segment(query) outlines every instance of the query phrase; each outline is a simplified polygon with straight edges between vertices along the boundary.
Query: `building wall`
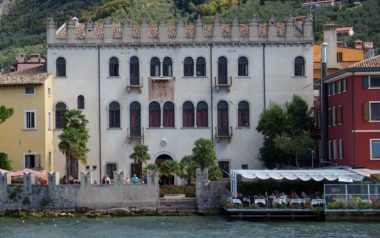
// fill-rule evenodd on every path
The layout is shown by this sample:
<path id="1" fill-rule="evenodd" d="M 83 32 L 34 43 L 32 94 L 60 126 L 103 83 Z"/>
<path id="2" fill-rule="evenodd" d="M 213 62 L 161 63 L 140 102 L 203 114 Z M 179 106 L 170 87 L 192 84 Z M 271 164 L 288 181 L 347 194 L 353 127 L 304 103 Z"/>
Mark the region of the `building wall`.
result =
<path id="1" fill-rule="evenodd" d="M 7 153 L 8 157 L 11 161 L 12 170 L 24 169 L 24 154 L 35 154 L 40 155 L 41 163 L 42 168 L 47 171 L 49 169 L 47 165 L 47 150 L 52 151 L 52 145 L 47 130 L 47 117 L 45 97 L 46 96 L 45 85 L 37 85 L 35 88 L 35 95 L 25 95 L 25 91 L 24 86 L 6 87 L 0 87 L 0 100 L 1 104 L 14 109 L 14 115 L 0 125 L 0 151 Z M 24 129 L 24 114 L 25 110 L 35 110 L 36 114 L 36 129 Z M 52 133 L 51 132 L 50 137 L 51 139 Z"/>

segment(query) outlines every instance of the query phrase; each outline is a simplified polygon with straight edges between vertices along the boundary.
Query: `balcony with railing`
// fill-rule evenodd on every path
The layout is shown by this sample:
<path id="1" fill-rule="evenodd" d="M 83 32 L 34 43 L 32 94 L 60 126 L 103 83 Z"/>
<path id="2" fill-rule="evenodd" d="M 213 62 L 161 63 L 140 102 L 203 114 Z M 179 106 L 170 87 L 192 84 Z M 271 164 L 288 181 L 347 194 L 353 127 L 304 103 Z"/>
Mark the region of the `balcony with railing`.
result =
<path id="1" fill-rule="evenodd" d="M 219 89 L 224 89 L 225 87 L 229 92 L 232 85 L 232 76 L 228 77 L 229 76 L 219 76 L 214 78 L 215 80 L 215 84 L 214 84 L 217 91 L 221 90 Z"/>
<path id="2" fill-rule="evenodd" d="M 128 93 L 132 91 L 133 90 L 137 90 L 141 93 L 143 86 L 143 79 L 138 77 L 131 77 L 133 78 L 128 78 L 127 81 L 128 81 L 127 90 Z"/>
<path id="3" fill-rule="evenodd" d="M 233 135 L 232 128 L 233 127 L 215 127 L 215 137 L 217 140 L 218 141 L 222 140 L 226 140 L 230 141 Z"/>
<path id="4" fill-rule="evenodd" d="M 142 142 L 144 141 L 144 128 L 142 127 L 129 127 L 128 130 L 128 141 L 131 142 L 132 140 L 136 140 Z"/>

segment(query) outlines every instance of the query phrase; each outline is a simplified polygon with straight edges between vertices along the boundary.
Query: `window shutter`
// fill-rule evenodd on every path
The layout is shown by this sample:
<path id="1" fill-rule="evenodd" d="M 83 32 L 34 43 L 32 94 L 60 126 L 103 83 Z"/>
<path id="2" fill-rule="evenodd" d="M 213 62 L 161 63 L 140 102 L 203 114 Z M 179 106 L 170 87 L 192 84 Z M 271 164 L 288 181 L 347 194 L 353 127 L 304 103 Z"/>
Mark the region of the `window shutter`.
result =
<path id="1" fill-rule="evenodd" d="M 36 156 L 36 160 L 35 164 L 36 168 L 41 168 L 41 158 L 40 154 L 37 154 Z"/>
<path id="2" fill-rule="evenodd" d="M 364 121 L 368 121 L 367 122 L 370 120 L 369 115 L 369 102 L 365 102 L 363 105 L 363 117 Z"/>
<path id="3" fill-rule="evenodd" d="M 362 81 L 363 79 L 362 84 L 363 82 L 363 87 L 364 89 L 368 89 L 369 87 L 369 77 L 367 76 L 363 76 Z"/>

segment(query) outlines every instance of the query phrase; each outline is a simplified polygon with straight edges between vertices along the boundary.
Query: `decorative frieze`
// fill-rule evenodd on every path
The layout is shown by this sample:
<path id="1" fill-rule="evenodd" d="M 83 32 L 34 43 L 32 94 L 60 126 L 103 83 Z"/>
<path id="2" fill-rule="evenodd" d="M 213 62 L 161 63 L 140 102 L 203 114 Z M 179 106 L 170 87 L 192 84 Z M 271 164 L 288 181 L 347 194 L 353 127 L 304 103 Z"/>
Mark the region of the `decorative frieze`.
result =
<path id="1" fill-rule="evenodd" d="M 158 32 L 159 34 L 158 27 L 157 25 L 149 25 L 148 30 L 150 39 L 151 38 L 158 38 Z"/>
<path id="2" fill-rule="evenodd" d="M 136 39 L 140 39 L 141 35 L 141 29 L 140 25 L 136 25 L 132 26 L 132 38 Z"/>
<path id="3" fill-rule="evenodd" d="M 249 25 L 247 24 L 240 24 L 239 27 L 240 33 L 240 37 L 245 38 L 249 37 Z"/>
<path id="4" fill-rule="evenodd" d="M 169 25 L 168 26 L 168 31 L 167 29 L 168 37 L 168 38 L 172 38 L 170 39 L 176 38 L 177 34 L 177 29 L 176 25 L 172 24 L 171 24 Z"/>
<path id="5" fill-rule="evenodd" d="M 104 39 L 104 26 L 103 22 L 96 22 L 95 25 L 95 37 L 99 39 Z"/>
<path id="6" fill-rule="evenodd" d="M 113 25 L 112 29 L 113 33 L 113 38 L 116 39 L 121 39 L 122 37 L 122 26 L 120 22 L 114 22 Z"/>
<path id="7" fill-rule="evenodd" d="M 203 29 L 204 37 L 207 38 L 211 38 L 213 35 L 213 25 L 211 24 L 205 24 L 203 25 Z"/>
<path id="8" fill-rule="evenodd" d="M 267 24 L 265 23 L 262 23 L 258 24 L 258 33 L 259 37 L 267 37 L 268 33 Z"/>
<path id="9" fill-rule="evenodd" d="M 191 39 L 189 38 L 194 38 L 195 34 L 195 28 L 194 24 L 186 24 L 185 28 L 185 32 L 186 38 Z"/>
<path id="10" fill-rule="evenodd" d="M 283 22 L 277 22 L 276 26 L 277 34 L 278 37 L 284 37 L 285 35 L 285 23 Z"/>
<path id="11" fill-rule="evenodd" d="M 221 27 L 222 36 L 226 38 L 231 37 L 231 25 L 229 24 L 222 24 Z"/>

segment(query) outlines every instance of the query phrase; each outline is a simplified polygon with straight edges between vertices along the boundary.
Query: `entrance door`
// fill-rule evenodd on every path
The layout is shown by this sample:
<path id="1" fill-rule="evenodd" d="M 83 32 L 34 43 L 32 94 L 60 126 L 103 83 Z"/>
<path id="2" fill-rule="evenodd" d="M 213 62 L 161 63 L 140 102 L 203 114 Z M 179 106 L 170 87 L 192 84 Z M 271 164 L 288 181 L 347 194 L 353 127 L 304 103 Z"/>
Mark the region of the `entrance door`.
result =
<path id="1" fill-rule="evenodd" d="M 161 176 L 160 179 L 159 184 L 162 185 L 174 185 L 174 176 Z M 164 155 L 166 154 L 158 156 L 155 162 L 158 167 L 159 167 L 167 160 L 174 160 L 168 155 Z"/>

